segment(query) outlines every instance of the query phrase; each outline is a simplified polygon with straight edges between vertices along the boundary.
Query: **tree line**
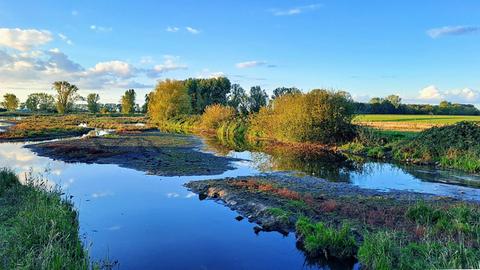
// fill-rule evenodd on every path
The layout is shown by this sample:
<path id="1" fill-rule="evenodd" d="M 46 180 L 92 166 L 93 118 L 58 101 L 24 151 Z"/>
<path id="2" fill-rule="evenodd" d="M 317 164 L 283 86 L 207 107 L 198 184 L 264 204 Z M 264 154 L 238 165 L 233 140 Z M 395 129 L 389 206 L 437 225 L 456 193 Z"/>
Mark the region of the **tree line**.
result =
<path id="1" fill-rule="evenodd" d="M 134 89 L 130 89 L 125 92 L 121 99 L 120 104 L 101 104 L 99 94 L 95 93 L 88 94 L 86 98 L 79 95 L 78 92 L 79 88 L 77 86 L 66 81 L 57 81 L 52 84 L 52 89 L 56 90 L 56 95 L 51 95 L 47 93 L 35 93 L 29 94 L 25 102 L 21 104 L 19 99 L 13 93 L 8 93 L 3 96 L 3 100 L 0 104 L 5 110 L 13 112 L 17 110 L 18 108 L 27 110 L 34 113 L 56 113 L 63 114 L 73 112 L 76 110 L 75 105 L 78 101 L 86 101 L 86 111 L 93 113 L 106 113 L 119 111 L 125 114 L 131 114 L 137 112 L 146 112 L 146 108 L 139 108 L 135 102 L 136 98 L 136 94 Z"/>
<path id="2" fill-rule="evenodd" d="M 401 98 L 396 95 L 390 95 L 384 98 L 374 97 L 367 103 L 355 102 L 355 112 L 359 114 L 421 114 L 444 115 L 480 115 L 480 111 L 473 104 L 462 104 L 445 101 L 441 101 L 438 105 L 422 104 L 403 104 Z"/>
<path id="3" fill-rule="evenodd" d="M 289 94 L 300 94 L 301 90 L 295 87 L 279 87 L 273 90 L 273 94 L 270 98 L 264 89 L 259 86 L 252 86 L 248 92 L 238 84 L 232 84 L 228 78 L 224 77 L 205 79 L 190 78 L 180 81 L 167 80 L 158 84 L 152 93 L 146 95 L 144 105 L 140 108 L 136 103 L 136 93 L 134 89 L 127 90 L 121 98 L 120 104 L 101 104 L 99 94 L 92 93 L 85 97 L 78 95 L 78 87 L 65 81 L 57 81 L 52 84 L 52 88 L 56 91 L 56 96 L 45 93 L 31 93 L 25 102 L 21 103 L 14 94 L 8 93 L 3 96 L 3 100 L 0 104 L 5 110 L 14 111 L 20 108 L 33 112 L 52 113 L 56 112 L 62 114 L 75 111 L 75 104 L 80 101 L 86 102 L 86 111 L 94 113 L 120 112 L 126 114 L 131 114 L 136 112 L 147 113 L 149 104 L 155 93 L 161 91 L 165 92 L 157 96 L 156 100 L 169 97 L 169 95 L 178 95 L 178 88 L 183 88 L 186 95 L 182 97 L 178 96 L 180 100 L 171 104 L 162 105 L 166 115 L 172 114 L 174 110 L 182 110 L 189 114 L 202 114 L 209 105 L 218 104 L 232 107 L 237 113 L 244 115 L 255 113 L 277 98 Z M 421 104 L 403 104 L 401 98 L 396 95 L 390 95 L 384 98 L 374 97 L 367 103 L 357 102 L 353 103 L 354 112 L 358 114 L 432 114 L 455 115 L 480 115 L 480 110 L 470 104 L 461 104 L 442 101 L 439 105 Z M 170 92 L 177 88 L 176 93 Z M 189 103 L 188 107 L 185 103 Z"/>

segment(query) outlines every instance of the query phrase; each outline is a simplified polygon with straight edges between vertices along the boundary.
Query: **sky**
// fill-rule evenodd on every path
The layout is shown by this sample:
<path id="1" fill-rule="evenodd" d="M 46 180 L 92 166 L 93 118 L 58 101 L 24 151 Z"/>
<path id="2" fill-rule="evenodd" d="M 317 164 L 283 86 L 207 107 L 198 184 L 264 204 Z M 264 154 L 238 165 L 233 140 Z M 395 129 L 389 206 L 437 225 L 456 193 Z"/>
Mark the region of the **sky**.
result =
<path id="1" fill-rule="evenodd" d="M 251 0 L 101 1 L 74 0 L 68 1 L 14 1 L 0 0 L 0 95 L 13 92 L 23 101 L 31 92 L 53 92 L 51 86 L 53 81 L 66 80 L 77 85 L 82 95 L 95 92 L 100 94 L 101 102 L 118 102 L 124 91 L 130 88 L 137 90 L 137 102 L 142 104 L 144 95 L 153 89 L 158 80 L 227 76 L 234 83 L 238 83 L 246 89 L 258 84 L 270 93 L 278 86 L 294 86 L 306 91 L 317 88 L 348 91 L 357 101 L 368 101 L 371 97 L 398 94 L 406 102 L 435 104 L 444 99 L 455 102 L 480 104 L 480 0 L 370 1 Z"/>

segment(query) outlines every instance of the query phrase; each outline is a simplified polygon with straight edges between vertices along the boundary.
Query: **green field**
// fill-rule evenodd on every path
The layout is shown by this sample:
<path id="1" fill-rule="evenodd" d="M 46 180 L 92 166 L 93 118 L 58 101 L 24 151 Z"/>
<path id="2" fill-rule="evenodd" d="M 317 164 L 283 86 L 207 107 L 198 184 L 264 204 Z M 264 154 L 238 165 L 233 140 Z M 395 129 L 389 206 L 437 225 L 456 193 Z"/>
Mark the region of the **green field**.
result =
<path id="1" fill-rule="evenodd" d="M 469 116 L 447 115 L 406 115 L 384 114 L 362 114 L 358 115 L 354 118 L 354 122 L 407 122 L 416 123 L 435 124 L 439 124 L 443 125 L 452 124 L 462 121 L 476 121 L 480 122 L 480 116 Z"/>
<path id="2" fill-rule="evenodd" d="M 366 126 L 382 130 L 393 131 L 402 131 L 417 132 L 437 126 L 451 125 L 463 121 L 467 121 L 480 122 L 480 116 L 469 116 L 447 115 L 409 115 L 387 114 L 360 114 L 355 117 L 353 121 L 359 125 Z"/>

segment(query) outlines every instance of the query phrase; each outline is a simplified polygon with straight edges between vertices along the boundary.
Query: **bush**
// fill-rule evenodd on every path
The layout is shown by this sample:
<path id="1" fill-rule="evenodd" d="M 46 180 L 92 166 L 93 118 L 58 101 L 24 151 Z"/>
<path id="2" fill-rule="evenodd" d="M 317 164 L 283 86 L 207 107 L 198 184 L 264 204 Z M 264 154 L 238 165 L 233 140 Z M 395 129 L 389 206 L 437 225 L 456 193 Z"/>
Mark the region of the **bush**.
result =
<path id="1" fill-rule="evenodd" d="M 189 114 L 191 111 L 191 104 L 187 89 L 182 81 L 170 80 L 166 80 L 158 83 L 154 91 L 151 95 L 148 106 L 148 114 L 152 123 L 158 124 L 179 116 Z"/>
<path id="2" fill-rule="evenodd" d="M 234 118 L 235 116 L 235 109 L 231 107 L 218 104 L 213 104 L 215 105 L 210 105 L 206 107 L 204 112 L 201 118 L 201 124 L 202 128 L 207 129 L 215 129 L 219 128 L 221 124 Z"/>
<path id="3" fill-rule="evenodd" d="M 256 135 L 268 137 L 277 139 L 281 141 L 294 142 L 313 142 L 329 144 L 346 141 L 353 137 L 354 131 L 351 121 L 353 114 L 353 104 L 350 97 L 343 92 L 338 92 L 322 90 L 314 90 L 306 94 L 289 94 L 276 98 L 269 107 L 262 108 L 258 114 L 251 119 L 252 130 Z"/>

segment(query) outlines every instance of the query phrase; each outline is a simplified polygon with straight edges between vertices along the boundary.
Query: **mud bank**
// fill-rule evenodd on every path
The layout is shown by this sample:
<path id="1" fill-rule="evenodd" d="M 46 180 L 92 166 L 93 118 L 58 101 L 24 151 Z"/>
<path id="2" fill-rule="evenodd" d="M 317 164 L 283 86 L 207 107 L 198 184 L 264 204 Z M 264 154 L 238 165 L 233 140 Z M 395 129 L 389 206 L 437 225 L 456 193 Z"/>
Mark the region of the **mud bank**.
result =
<path id="1" fill-rule="evenodd" d="M 426 194 L 401 191 L 382 192 L 374 190 L 358 188 L 347 183 L 335 183 L 313 177 L 297 177 L 280 173 L 274 173 L 255 177 L 243 177 L 214 180 L 195 181 L 185 184 L 189 189 L 198 194 L 200 199 L 213 199 L 236 211 L 242 216 L 259 225 L 258 230 L 275 231 L 286 233 L 295 231 L 295 222 L 300 216 L 305 216 L 315 221 L 321 221 L 335 226 L 346 220 L 353 224 L 357 229 L 401 228 L 408 229 L 416 226 L 405 218 L 405 212 L 408 207 L 421 200 L 441 205 L 445 205 L 459 202 L 454 199 Z"/>
<path id="2" fill-rule="evenodd" d="M 210 175 L 220 174 L 234 168 L 229 164 L 237 159 L 218 157 L 209 153 L 201 152 L 197 150 L 201 145 L 201 141 L 194 137 L 176 134 L 168 134 L 155 131 L 147 131 L 143 132 L 133 132 L 125 134 L 118 134 L 102 137 L 90 137 L 65 141 L 48 142 L 25 146 L 39 155 L 70 163 L 84 163 L 113 164 L 146 172 L 150 174 L 165 176 Z"/>

